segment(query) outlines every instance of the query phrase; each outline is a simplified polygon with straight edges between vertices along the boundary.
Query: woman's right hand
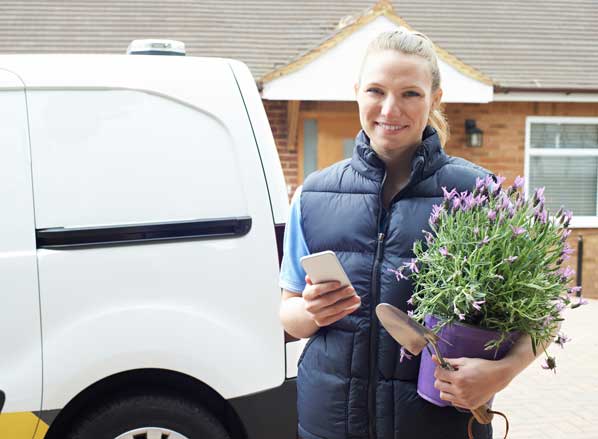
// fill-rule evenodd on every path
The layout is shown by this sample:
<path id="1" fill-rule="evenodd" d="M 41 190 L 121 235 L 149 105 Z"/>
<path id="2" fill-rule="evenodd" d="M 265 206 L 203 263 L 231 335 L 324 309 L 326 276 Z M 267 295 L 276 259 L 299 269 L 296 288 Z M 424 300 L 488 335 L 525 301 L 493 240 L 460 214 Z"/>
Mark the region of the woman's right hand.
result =
<path id="1" fill-rule="evenodd" d="M 306 276 L 306 285 L 302 295 L 305 306 L 305 310 L 309 316 L 318 327 L 323 327 L 331 324 L 354 312 L 361 304 L 361 300 L 352 286 L 348 286 L 340 288 L 340 282 L 329 282 L 313 284 L 309 276 Z"/>

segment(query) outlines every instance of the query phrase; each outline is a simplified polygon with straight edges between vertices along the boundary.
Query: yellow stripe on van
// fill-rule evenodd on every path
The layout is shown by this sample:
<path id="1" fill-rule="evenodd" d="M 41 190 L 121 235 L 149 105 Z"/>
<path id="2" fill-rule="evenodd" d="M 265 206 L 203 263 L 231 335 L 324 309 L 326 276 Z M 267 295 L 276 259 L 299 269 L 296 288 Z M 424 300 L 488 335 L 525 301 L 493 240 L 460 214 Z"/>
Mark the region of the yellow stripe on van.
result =
<path id="1" fill-rule="evenodd" d="M 43 439 L 48 431 L 48 425 L 31 412 L 17 412 L 13 413 L 0 413 L 0 438 L 5 439 Z"/>

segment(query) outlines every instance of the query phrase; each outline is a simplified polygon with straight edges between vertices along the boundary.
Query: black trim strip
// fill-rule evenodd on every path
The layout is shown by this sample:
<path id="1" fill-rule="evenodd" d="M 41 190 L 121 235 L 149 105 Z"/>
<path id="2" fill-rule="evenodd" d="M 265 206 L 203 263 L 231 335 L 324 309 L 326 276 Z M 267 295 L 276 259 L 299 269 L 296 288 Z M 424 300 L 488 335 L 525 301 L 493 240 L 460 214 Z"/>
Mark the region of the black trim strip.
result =
<path id="1" fill-rule="evenodd" d="M 252 217 L 241 217 L 206 220 L 196 220 L 175 222 L 95 227 L 85 228 L 56 228 L 40 229 L 36 231 L 37 248 L 61 249 L 75 247 L 134 243 L 154 241 L 226 237 L 240 237 L 245 235 L 250 231 L 252 224 Z"/>

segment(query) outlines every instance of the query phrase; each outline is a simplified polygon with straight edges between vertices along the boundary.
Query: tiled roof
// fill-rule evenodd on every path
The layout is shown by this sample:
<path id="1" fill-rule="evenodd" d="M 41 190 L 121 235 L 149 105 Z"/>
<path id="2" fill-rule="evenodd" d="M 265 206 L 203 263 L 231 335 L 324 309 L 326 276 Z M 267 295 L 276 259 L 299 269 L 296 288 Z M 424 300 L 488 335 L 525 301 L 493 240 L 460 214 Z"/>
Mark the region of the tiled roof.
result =
<path id="1" fill-rule="evenodd" d="M 131 40 L 142 38 L 170 38 L 184 41 L 189 55 L 221 56 L 240 59 L 248 64 L 256 78 L 288 63 L 327 40 L 337 31 L 339 21 L 349 16 L 357 17 L 373 6 L 374 0 L 105 0 L 24 0 L 20 1 L 4 0 L 0 4 L 0 53 L 123 53 Z M 394 11 L 414 28 L 427 34 L 437 45 L 491 78 L 497 86 L 546 89 L 575 89 L 598 90 L 598 3 L 594 0 L 486 0 L 482 2 L 471 0 L 394 0 Z"/>

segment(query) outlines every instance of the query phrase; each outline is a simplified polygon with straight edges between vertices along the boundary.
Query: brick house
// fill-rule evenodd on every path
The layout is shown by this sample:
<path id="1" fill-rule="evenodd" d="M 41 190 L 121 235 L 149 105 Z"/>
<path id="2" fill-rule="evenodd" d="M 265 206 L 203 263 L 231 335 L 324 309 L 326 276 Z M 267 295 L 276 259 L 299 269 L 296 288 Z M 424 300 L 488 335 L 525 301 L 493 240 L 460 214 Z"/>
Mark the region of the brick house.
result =
<path id="1" fill-rule="evenodd" d="M 131 40 L 139 38 L 174 38 L 185 42 L 189 56 L 222 56 L 240 59 L 248 64 L 260 89 L 277 144 L 290 195 L 308 173 L 350 155 L 354 136 L 360 128 L 353 87 L 362 53 L 368 41 L 381 31 L 402 26 L 424 32 L 433 41 L 439 54 L 444 93 L 443 106 L 452 130 L 446 152 L 471 160 L 510 180 L 524 174 L 527 188 L 545 186 L 551 211 L 563 204 L 575 213 L 570 244 L 577 249 L 579 236 L 584 238 L 583 285 L 586 297 L 598 297 L 598 92 L 598 12 L 594 3 L 587 0 L 551 1 L 530 0 L 526 2 L 493 0 L 481 3 L 470 0 L 443 2 L 439 0 L 294 0 L 206 0 L 198 1 L 184 0 L 128 2 L 109 0 L 100 3 L 38 0 L 33 8 L 25 1 L 4 1 L 0 7 L 0 28 L 3 32 L 0 53 L 36 52 L 121 53 Z M 482 147 L 469 147 L 465 120 L 472 120 L 483 133 Z M 577 253 L 569 261 L 575 269 Z"/>

